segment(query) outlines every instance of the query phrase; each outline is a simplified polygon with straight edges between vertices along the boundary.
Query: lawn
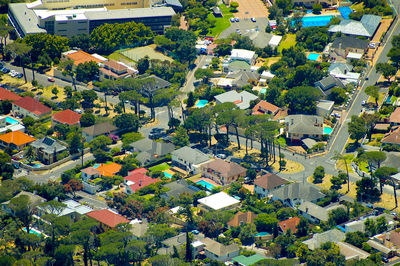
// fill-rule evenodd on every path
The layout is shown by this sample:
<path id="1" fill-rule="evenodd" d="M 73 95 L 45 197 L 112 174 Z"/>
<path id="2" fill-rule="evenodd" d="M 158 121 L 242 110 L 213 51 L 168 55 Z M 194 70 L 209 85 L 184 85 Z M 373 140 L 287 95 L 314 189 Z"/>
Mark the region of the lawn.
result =
<path id="1" fill-rule="evenodd" d="M 382 101 L 386 94 L 385 92 L 379 92 L 378 103 L 378 105 L 380 105 Z M 375 98 L 371 97 L 369 97 L 368 100 L 368 102 L 375 103 Z"/>
<path id="2" fill-rule="evenodd" d="M 208 19 L 216 20 L 215 27 L 212 27 L 210 30 L 210 35 L 215 36 L 213 37 L 218 37 L 220 33 L 229 28 L 231 24 L 229 19 L 234 16 L 224 4 L 223 4 L 219 6 L 223 14 L 223 17 L 213 17 L 215 16 L 211 13 L 208 14 Z"/>
<path id="3" fill-rule="evenodd" d="M 66 95 L 64 93 L 64 89 L 58 86 L 50 86 L 45 88 L 44 87 L 42 96 L 48 98 L 48 99 L 52 99 L 54 98 L 55 100 L 62 101 L 65 99 Z M 55 96 L 52 92 L 52 89 L 55 87 L 57 87 L 58 90 L 57 97 L 56 99 Z M 42 90 L 37 90 L 36 93 L 39 91 L 42 91 Z"/>
<path id="4" fill-rule="evenodd" d="M 286 34 L 284 38 L 281 42 L 278 48 L 279 53 L 280 52 L 284 49 L 287 49 L 293 46 L 295 46 L 296 42 L 296 34 Z"/>
<path id="5" fill-rule="evenodd" d="M 149 168 L 150 171 L 164 171 L 170 168 L 170 167 L 167 163 L 164 163 L 157 165 Z"/>
<path id="6" fill-rule="evenodd" d="M 372 141 L 367 143 L 367 144 L 373 146 L 380 147 L 382 143 L 381 142 L 381 141 L 385 134 L 372 134 L 371 140 Z"/>
<path id="7" fill-rule="evenodd" d="M 120 50 L 118 53 L 131 60 L 135 62 L 147 55 L 150 59 L 156 59 L 163 60 L 161 61 L 167 60 L 171 62 L 173 61 L 173 59 L 159 52 L 155 51 L 156 46 L 157 45 L 153 44 L 151 45 L 129 49 Z"/>

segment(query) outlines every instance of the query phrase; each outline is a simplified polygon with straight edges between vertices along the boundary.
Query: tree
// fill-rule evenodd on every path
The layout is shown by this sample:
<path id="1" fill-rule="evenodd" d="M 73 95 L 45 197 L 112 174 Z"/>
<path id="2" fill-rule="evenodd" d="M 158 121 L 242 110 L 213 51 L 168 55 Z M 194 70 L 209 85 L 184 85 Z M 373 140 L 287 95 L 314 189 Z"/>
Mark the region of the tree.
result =
<path id="1" fill-rule="evenodd" d="M 65 191 L 68 192 L 72 193 L 74 199 L 75 197 L 76 199 L 76 191 L 78 191 L 82 189 L 82 182 L 79 180 L 74 178 L 70 180 L 69 180 L 67 184 L 64 185 Z"/>
<path id="2" fill-rule="evenodd" d="M 314 114 L 316 111 L 316 105 L 315 101 L 320 98 L 320 92 L 314 87 L 303 86 L 301 87 L 295 87 L 291 89 L 287 92 L 285 96 L 285 100 L 289 107 L 290 113 L 295 114 Z"/>
<path id="3" fill-rule="evenodd" d="M 348 212 L 343 208 L 337 208 L 329 212 L 329 218 L 328 223 L 332 226 L 339 224 L 341 224 L 347 221 L 348 221 L 349 217 Z"/>
<path id="4" fill-rule="evenodd" d="M 53 87 L 51 91 L 55 98 L 57 98 L 57 93 L 58 95 L 59 91 L 57 87 Z"/>
<path id="5" fill-rule="evenodd" d="M 57 132 L 59 137 L 64 140 L 66 139 L 66 137 L 70 130 L 70 127 L 68 125 L 64 124 L 56 124 L 54 127 L 54 131 Z"/>
<path id="6" fill-rule="evenodd" d="M 251 180 L 255 180 L 257 175 L 257 172 L 253 169 L 248 169 L 246 173 L 246 176 Z"/>
<path id="7" fill-rule="evenodd" d="M 248 224 L 246 223 L 240 227 L 240 232 L 238 237 L 243 245 L 249 245 L 253 243 L 254 243 L 254 238 L 257 232 L 256 227 L 254 224 Z"/>
<path id="8" fill-rule="evenodd" d="M 320 166 L 319 166 L 315 168 L 313 175 L 313 183 L 322 183 L 323 179 L 325 176 L 325 171 L 324 167 Z"/>
<path id="9" fill-rule="evenodd" d="M 309 224 L 308 220 L 302 217 L 301 216 L 300 221 L 296 228 L 297 228 L 296 236 L 297 235 L 299 237 L 303 237 L 308 235 L 309 228 Z"/>
<path id="10" fill-rule="evenodd" d="M 180 126 L 179 126 L 175 132 L 175 134 L 172 139 L 173 144 L 177 146 L 181 147 L 185 146 L 189 144 L 189 137 L 187 133 L 187 132 L 184 127 Z"/>
<path id="11" fill-rule="evenodd" d="M 156 250 L 160 247 L 161 247 L 161 243 L 162 241 L 175 235 L 176 234 L 176 230 L 174 228 L 170 227 L 166 224 L 151 224 L 149 228 L 146 233 L 146 236 L 152 241 L 149 243 L 154 243 Z"/>
<path id="12" fill-rule="evenodd" d="M 346 183 L 347 179 L 347 175 L 344 173 L 340 172 L 338 176 L 332 176 L 330 182 L 331 180 L 332 185 L 330 189 L 333 190 L 337 190 L 341 189 L 342 185 Z"/>
<path id="13" fill-rule="evenodd" d="M 60 68 L 63 70 L 62 73 L 65 76 L 70 76 L 72 80 L 72 84 L 75 90 L 76 91 L 77 91 L 76 84 L 76 73 L 75 66 L 73 61 L 68 59 L 69 60 L 62 61 L 60 64 Z"/>
<path id="14" fill-rule="evenodd" d="M 31 163 L 35 160 L 36 156 L 34 151 L 32 147 L 33 146 L 28 146 L 27 153 L 26 151 L 25 157 L 29 164 L 33 164 Z"/>
<path id="15" fill-rule="evenodd" d="M 394 46 L 389 50 L 388 55 L 388 56 L 392 62 L 396 65 L 397 69 L 399 68 L 400 62 L 400 47 L 398 46 Z"/>
<path id="16" fill-rule="evenodd" d="M 213 70 L 208 68 L 206 69 L 198 68 L 200 69 L 197 69 L 194 75 L 196 79 L 202 79 L 203 81 L 203 83 L 207 84 L 209 79 L 213 77 L 214 73 Z"/>
<path id="17" fill-rule="evenodd" d="M 320 14 L 322 10 L 322 5 L 318 3 L 317 3 L 313 5 L 312 8 L 312 12 L 315 14 Z"/>
<path id="18" fill-rule="evenodd" d="M 256 226 L 258 232 L 268 232 L 272 233 L 273 232 L 275 227 L 277 226 L 278 220 L 274 217 L 265 213 L 261 213 L 255 218 L 254 223 Z"/>
<path id="19" fill-rule="evenodd" d="M 363 113 L 361 117 L 364 121 L 367 131 L 367 135 L 369 139 L 369 141 L 371 141 L 372 135 L 373 130 L 377 121 L 379 121 L 379 114 L 375 113 Z"/>
<path id="20" fill-rule="evenodd" d="M 230 2 L 231 12 L 237 12 L 238 6 L 239 8 L 239 3 L 234 1 L 232 1 Z"/>
<path id="21" fill-rule="evenodd" d="M 132 114 L 124 113 L 125 114 L 117 115 L 114 119 L 114 123 L 119 129 L 128 130 L 132 131 L 137 132 L 139 127 L 139 121 L 136 115 Z"/>
<path id="22" fill-rule="evenodd" d="M 67 98 L 71 98 L 73 94 L 73 91 L 71 87 L 69 86 L 65 86 L 64 88 L 64 92 Z"/>
<path id="23" fill-rule="evenodd" d="M 96 227 L 97 225 L 97 221 L 93 219 L 83 218 L 71 226 L 71 231 L 70 238 L 72 243 L 81 245 L 83 249 L 83 261 L 85 266 L 88 266 L 88 259 L 92 260 L 91 247 L 94 247 Z"/>
<path id="24" fill-rule="evenodd" d="M 0 174 L 1 180 L 5 180 L 13 178 L 14 168 L 11 164 L 11 156 L 4 152 L 0 152 Z"/>
<path id="25" fill-rule="evenodd" d="M 105 151 L 107 149 L 107 145 L 109 145 L 112 143 L 112 139 L 109 137 L 104 135 L 100 135 L 89 142 L 89 147 L 90 147 L 92 152 L 97 150 L 101 150 Z"/>
<path id="26" fill-rule="evenodd" d="M 346 92 L 343 88 L 337 87 L 333 87 L 335 88 L 332 88 L 331 92 L 328 97 L 328 99 L 333 101 L 337 104 L 341 104 L 345 101 L 347 97 Z"/>
<path id="27" fill-rule="evenodd" d="M 150 67 L 149 58 L 147 55 L 144 57 L 139 59 L 137 63 L 137 68 L 139 72 L 140 75 L 144 74 L 149 68 Z"/>
<path id="28" fill-rule="evenodd" d="M 17 197 L 12 199 L 11 199 L 9 204 L 8 205 L 12 212 L 13 218 L 22 223 L 22 225 L 26 228 L 26 232 L 30 234 L 30 224 L 32 223 L 33 219 L 33 215 L 35 211 L 35 208 L 28 195 L 21 195 Z"/>
<path id="29" fill-rule="evenodd" d="M 83 113 L 80 119 L 80 123 L 81 127 L 89 127 L 95 124 L 96 117 L 91 113 Z"/>
<path id="30" fill-rule="evenodd" d="M 347 232 L 346 235 L 345 242 L 346 242 L 359 248 L 362 248 L 363 244 L 364 243 L 368 241 L 368 237 L 363 233 L 359 231 L 355 231 L 357 232 Z"/>
<path id="31" fill-rule="evenodd" d="M 86 83 L 97 79 L 99 74 L 99 67 L 96 62 L 92 61 L 87 62 L 81 63 L 76 67 L 76 79 L 79 81 L 85 82 Z"/>
<path id="32" fill-rule="evenodd" d="M 377 106 L 378 106 L 379 92 L 379 87 L 375 86 L 370 86 L 366 88 L 365 91 L 366 94 L 371 97 L 374 98 L 375 104 Z"/>
<path id="33" fill-rule="evenodd" d="M 398 172 L 396 168 L 386 167 L 380 167 L 382 168 L 378 168 L 374 173 L 374 176 L 379 180 L 380 186 L 380 192 L 382 196 L 383 190 L 383 184 L 387 183 L 388 182 L 390 177 Z"/>
<path id="34" fill-rule="evenodd" d="M 385 78 L 386 79 L 390 81 L 391 77 L 392 77 L 396 74 L 397 70 L 397 68 L 388 63 L 377 63 L 376 66 L 376 71 L 382 74 Z"/>
<path id="35" fill-rule="evenodd" d="M 380 197 L 380 195 L 379 191 L 376 186 L 376 182 L 374 179 L 366 177 L 361 178 L 363 179 L 357 181 L 356 183 L 357 199 L 358 201 L 373 202 L 378 201 Z"/>
<path id="36" fill-rule="evenodd" d="M 82 137 L 80 134 L 76 133 L 75 132 L 71 139 L 69 146 L 69 150 L 70 154 L 76 154 L 83 148 Z"/>
<path id="37" fill-rule="evenodd" d="M 366 133 L 365 123 L 363 119 L 355 115 L 353 115 L 349 124 L 348 125 L 348 132 L 350 136 L 350 138 L 356 141 L 357 144 L 358 142 Z"/>
<path id="38" fill-rule="evenodd" d="M 365 152 L 361 157 L 362 160 L 366 160 L 368 163 L 370 172 L 372 173 L 372 169 L 373 167 L 378 168 L 380 168 L 381 163 L 386 160 L 387 157 L 385 152 L 379 151 L 371 151 L 369 152 Z"/>
<path id="39" fill-rule="evenodd" d="M 8 45 L 7 44 L 6 50 L 10 52 L 13 56 L 14 58 L 17 57 L 19 58 L 19 63 L 21 66 L 22 67 L 25 81 L 26 84 L 27 82 L 27 80 L 25 70 L 25 63 L 27 59 L 27 55 L 32 51 L 32 47 L 24 43 L 18 42 L 14 42 Z"/>
<path id="40" fill-rule="evenodd" d="M 168 127 L 171 129 L 175 129 L 180 126 L 181 122 L 180 120 L 172 117 L 169 121 L 168 123 Z"/>
<path id="41" fill-rule="evenodd" d="M 81 95 L 84 101 L 82 104 L 89 107 L 93 106 L 94 101 L 98 99 L 98 97 L 95 91 L 91 90 L 83 90 L 81 93 Z"/>
<path id="42" fill-rule="evenodd" d="M 189 92 L 188 95 L 187 101 L 187 105 L 186 105 L 189 109 L 189 107 L 193 107 L 195 103 L 194 95 L 193 92 Z"/>
<path id="43" fill-rule="evenodd" d="M 11 101 L 7 100 L 2 100 L 0 103 L 0 114 L 9 114 L 12 109 L 12 105 Z"/>

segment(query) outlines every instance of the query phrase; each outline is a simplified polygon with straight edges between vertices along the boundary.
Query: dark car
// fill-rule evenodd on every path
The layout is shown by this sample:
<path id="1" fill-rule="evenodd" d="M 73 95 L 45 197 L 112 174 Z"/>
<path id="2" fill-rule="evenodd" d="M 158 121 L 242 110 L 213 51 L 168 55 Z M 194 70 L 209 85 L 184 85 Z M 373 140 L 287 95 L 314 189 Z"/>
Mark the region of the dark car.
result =
<path id="1" fill-rule="evenodd" d="M 1 71 L 7 74 L 8 73 L 10 72 L 10 69 L 5 68 L 4 67 Z"/>
<path id="2" fill-rule="evenodd" d="M 19 169 L 20 168 L 18 164 L 13 164 L 13 166 L 15 169 Z"/>
<path id="3" fill-rule="evenodd" d="M 21 73 L 16 76 L 18 78 L 22 78 L 23 76 L 23 74 Z"/>

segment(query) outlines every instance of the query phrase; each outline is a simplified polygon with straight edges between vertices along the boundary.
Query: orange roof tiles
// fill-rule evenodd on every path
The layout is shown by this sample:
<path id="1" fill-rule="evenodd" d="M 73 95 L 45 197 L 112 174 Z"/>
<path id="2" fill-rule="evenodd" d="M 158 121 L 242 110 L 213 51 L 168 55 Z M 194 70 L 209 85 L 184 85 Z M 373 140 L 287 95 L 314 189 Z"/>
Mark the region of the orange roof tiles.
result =
<path id="1" fill-rule="evenodd" d="M 394 123 L 399 124 L 400 122 L 400 107 L 397 107 L 394 112 L 390 115 L 389 121 L 390 123 Z"/>
<path id="2" fill-rule="evenodd" d="M 79 123 L 80 122 L 81 114 L 79 114 L 69 109 L 53 114 L 52 119 L 60 123 L 70 125 L 74 125 Z"/>
<path id="3" fill-rule="evenodd" d="M 10 132 L 2 135 L 0 136 L 0 140 L 6 143 L 11 144 L 11 143 L 17 146 L 24 145 L 31 142 L 35 141 L 36 139 L 20 131 L 13 131 L 15 132 Z"/>
<path id="4" fill-rule="evenodd" d="M 101 60 L 83 51 L 80 50 L 75 52 L 67 54 L 66 57 L 74 61 L 74 65 L 78 65 L 82 63 L 93 61 L 97 63 L 103 62 Z"/>
<path id="5" fill-rule="evenodd" d="M 284 233 L 290 229 L 292 233 L 296 233 L 297 231 L 297 226 L 300 222 L 300 218 L 298 217 L 293 217 L 286 220 L 279 222 L 278 225 Z"/>
<path id="6" fill-rule="evenodd" d="M 122 216 L 107 209 L 104 209 L 100 210 L 94 211 L 87 213 L 87 217 L 88 216 L 112 228 L 116 227 L 118 224 L 125 223 L 129 223 L 129 220 Z"/>
<path id="7" fill-rule="evenodd" d="M 262 110 L 266 110 L 272 113 L 273 113 L 277 112 L 280 108 L 276 106 L 275 105 L 263 100 L 264 101 L 261 101 L 256 105 L 254 107 L 252 110 L 254 111 L 252 112 L 258 112 L 262 113 Z"/>
<path id="8" fill-rule="evenodd" d="M 9 91 L 6 89 L 2 87 L 0 87 L 0 100 L 6 100 L 13 101 L 21 99 L 22 97 L 18 95 L 13 92 Z"/>
<path id="9" fill-rule="evenodd" d="M 13 104 L 19 107 L 37 115 L 42 115 L 48 113 L 50 113 L 52 110 L 48 107 L 44 105 L 38 101 L 32 98 L 32 97 L 27 96 L 13 102 Z"/>
<path id="10" fill-rule="evenodd" d="M 99 172 L 101 176 L 113 176 L 117 173 L 119 172 L 122 167 L 121 165 L 113 162 L 112 163 L 106 164 L 102 164 L 96 168 Z"/>

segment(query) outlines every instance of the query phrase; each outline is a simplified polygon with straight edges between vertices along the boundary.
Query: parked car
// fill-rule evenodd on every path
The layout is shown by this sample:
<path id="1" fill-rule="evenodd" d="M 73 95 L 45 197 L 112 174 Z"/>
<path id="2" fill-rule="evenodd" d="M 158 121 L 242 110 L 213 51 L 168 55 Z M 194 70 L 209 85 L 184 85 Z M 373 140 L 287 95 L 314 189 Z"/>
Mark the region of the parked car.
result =
<path id="1" fill-rule="evenodd" d="M 252 17 L 251 20 L 252 22 L 256 22 L 256 18 Z"/>
<path id="2" fill-rule="evenodd" d="M 230 22 L 233 22 L 231 23 L 235 22 L 235 19 L 234 18 L 230 18 Z"/>
<path id="3" fill-rule="evenodd" d="M 3 68 L 1 71 L 7 74 L 8 72 L 9 74 L 10 70 L 6 68 Z"/>
<path id="4" fill-rule="evenodd" d="M 221 159 L 225 159 L 226 157 L 226 155 L 224 154 L 217 154 L 216 157 Z"/>
<path id="5" fill-rule="evenodd" d="M 19 73 L 17 71 L 13 70 L 12 69 L 9 73 L 10 76 L 12 77 L 16 77 Z"/>
<path id="6" fill-rule="evenodd" d="M 23 75 L 24 74 L 20 73 L 15 77 L 20 78 L 24 77 L 23 76 Z"/>
<path id="7" fill-rule="evenodd" d="M 239 18 L 236 17 L 235 20 L 235 22 L 239 22 L 240 21 Z"/>
<path id="8" fill-rule="evenodd" d="M 55 79 L 51 77 L 48 77 L 48 81 L 51 82 L 55 82 Z"/>

